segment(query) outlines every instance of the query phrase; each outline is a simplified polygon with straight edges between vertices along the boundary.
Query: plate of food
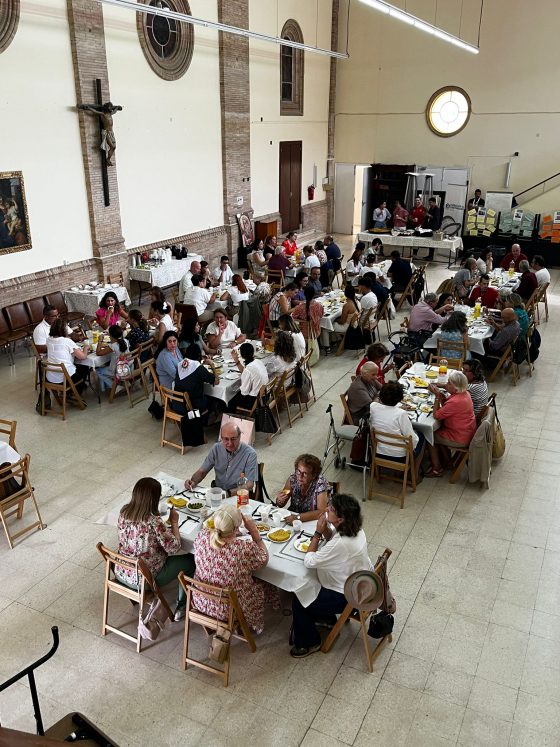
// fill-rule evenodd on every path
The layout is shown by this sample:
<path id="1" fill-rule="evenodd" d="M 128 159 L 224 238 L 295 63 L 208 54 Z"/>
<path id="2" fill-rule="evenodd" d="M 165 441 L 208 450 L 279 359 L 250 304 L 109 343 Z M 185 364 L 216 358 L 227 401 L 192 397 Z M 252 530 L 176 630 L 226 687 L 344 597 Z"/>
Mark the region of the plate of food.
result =
<path id="1" fill-rule="evenodd" d="M 422 413 L 429 414 L 431 413 L 433 409 L 431 405 L 424 404 L 420 406 L 420 410 Z"/>
<path id="2" fill-rule="evenodd" d="M 421 388 L 426 388 L 428 387 L 428 383 L 425 379 L 415 376 L 414 376 L 413 380 L 416 387 Z"/>
<path id="3" fill-rule="evenodd" d="M 284 528 L 277 528 L 272 530 L 267 533 L 267 537 L 272 543 L 282 544 L 286 542 L 290 539 L 291 535 L 291 530 Z"/>
<path id="4" fill-rule="evenodd" d="M 436 371 L 430 370 L 426 372 L 426 378 L 431 379 L 436 379 L 438 376 L 438 372 Z"/>
<path id="5" fill-rule="evenodd" d="M 415 411 L 418 409 L 418 405 L 412 402 L 401 403 L 401 409 L 409 411 Z"/>
<path id="6" fill-rule="evenodd" d="M 199 513 L 205 504 L 203 500 L 198 497 L 194 497 L 187 500 L 186 506 L 189 511 L 193 513 Z"/>
<path id="7" fill-rule="evenodd" d="M 260 534 L 267 534 L 271 529 L 270 525 L 264 521 L 258 520 L 255 523 L 258 530 Z"/>
<path id="8" fill-rule="evenodd" d="M 185 508 L 188 502 L 186 499 L 179 496 L 169 496 L 167 499 L 167 504 L 174 508 Z"/>
<path id="9" fill-rule="evenodd" d="M 294 542 L 294 548 L 300 552 L 305 553 L 309 550 L 310 542 L 310 538 L 302 538 Z"/>
<path id="10" fill-rule="evenodd" d="M 421 399 L 429 399 L 427 398 L 431 395 L 427 392 L 419 392 L 415 394 L 415 397 Z"/>

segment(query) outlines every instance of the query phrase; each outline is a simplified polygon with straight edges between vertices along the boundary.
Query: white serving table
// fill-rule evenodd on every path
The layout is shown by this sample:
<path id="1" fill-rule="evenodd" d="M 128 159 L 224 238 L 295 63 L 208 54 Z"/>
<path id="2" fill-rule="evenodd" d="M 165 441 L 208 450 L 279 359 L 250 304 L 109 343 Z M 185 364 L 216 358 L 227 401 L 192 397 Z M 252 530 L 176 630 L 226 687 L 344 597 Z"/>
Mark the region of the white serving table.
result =
<path id="1" fill-rule="evenodd" d="M 395 246 L 410 249 L 410 256 L 412 256 L 412 250 L 424 248 L 433 249 L 437 252 L 443 252 L 447 257 L 448 268 L 452 265 L 452 260 L 456 262 L 458 254 L 463 247 L 463 243 L 460 237 L 445 238 L 440 241 L 435 240 L 433 236 L 427 237 L 410 236 L 399 234 L 374 234 L 367 232 L 359 232 L 357 235 L 357 240 L 361 240 L 370 245 L 375 238 L 380 238 L 384 246 Z"/>
<path id="2" fill-rule="evenodd" d="M 254 572 L 254 576 L 286 591 L 295 593 L 302 604 L 307 607 L 316 597 L 320 589 L 320 584 L 314 569 L 307 569 L 304 564 L 304 555 L 292 549 L 293 539 L 283 544 L 275 544 L 264 538 L 263 539 L 269 553 L 269 560 L 266 566 Z M 179 521 L 182 552 L 193 552 L 194 541 L 202 526 L 202 521 L 195 516 L 179 509 Z M 172 476 L 159 471 L 154 477 L 172 487 L 177 494 L 184 490 L 184 479 Z M 121 507 L 116 507 L 95 523 L 117 527 Z M 312 535 L 317 521 L 303 523 L 303 531 Z M 246 510 L 250 515 L 263 504 L 251 500 Z M 236 504 L 236 497 L 226 498 L 227 503 Z M 204 491 L 208 489 L 197 486 L 197 491 Z M 194 521 L 187 519 L 188 515 L 199 520 Z M 187 497 L 192 494 L 186 493 Z"/>
<path id="3" fill-rule="evenodd" d="M 129 268 L 129 278 L 143 284 L 147 284 L 151 287 L 155 286 L 163 288 L 179 283 L 188 270 L 190 270 L 190 266 L 193 261 L 201 261 L 203 257 L 197 254 L 188 254 L 187 258 L 179 260 L 171 260 L 158 265 L 148 266 L 144 268 Z"/>
<path id="4" fill-rule="evenodd" d="M 95 316 L 95 313 L 99 307 L 99 303 L 105 294 L 110 291 L 115 293 L 119 302 L 130 305 L 131 301 L 128 291 L 124 286 L 107 285 L 99 286 L 94 289 L 72 290 L 68 290 L 64 292 L 64 296 L 65 302 L 70 312 L 80 312 L 90 316 Z"/>

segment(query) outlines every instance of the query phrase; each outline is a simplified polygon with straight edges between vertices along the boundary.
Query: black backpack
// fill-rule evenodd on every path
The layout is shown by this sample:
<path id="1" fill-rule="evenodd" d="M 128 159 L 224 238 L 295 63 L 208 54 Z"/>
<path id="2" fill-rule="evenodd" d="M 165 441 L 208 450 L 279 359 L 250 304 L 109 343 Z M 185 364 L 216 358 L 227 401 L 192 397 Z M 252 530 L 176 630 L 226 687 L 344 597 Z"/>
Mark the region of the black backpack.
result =
<path id="1" fill-rule="evenodd" d="M 524 362 L 527 358 L 527 349 L 526 338 L 523 334 L 523 336 L 518 337 L 513 346 L 512 356 L 514 363 L 518 365 Z"/>
<path id="2" fill-rule="evenodd" d="M 539 331 L 535 328 L 533 331 L 529 348 L 529 360 L 532 364 L 538 358 L 540 353 L 541 337 Z"/>

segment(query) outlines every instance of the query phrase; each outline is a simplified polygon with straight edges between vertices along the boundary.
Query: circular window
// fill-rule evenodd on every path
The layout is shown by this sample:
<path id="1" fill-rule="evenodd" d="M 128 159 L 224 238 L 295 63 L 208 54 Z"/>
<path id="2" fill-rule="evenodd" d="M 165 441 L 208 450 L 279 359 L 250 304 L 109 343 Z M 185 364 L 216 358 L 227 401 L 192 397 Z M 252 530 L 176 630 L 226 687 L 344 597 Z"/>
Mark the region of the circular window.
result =
<path id="1" fill-rule="evenodd" d="M 428 125 L 435 134 L 444 137 L 455 135 L 465 127 L 469 119 L 471 111 L 471 104 L 469 96 L 463 89 L 452 87 L 445 87 L 435 92 L 429 100 L 426 110 L 426 116 Z"/>
<path id="2" fill-rule="evenodd" d="M 148 63 L 157 75 L 166 80 L 175 80 L 181 77 L 189 67 L 192 58 L 194 43 L 194 33 L 192 24 L 180 22 L 173 19 L 151 13 L 137 13 L 137 25 L 141 47 Z M 190 7 L 187 0 L 140 0 L 143 4 L 158 8 L 191 15 Z"/>
<path id="3" fill-rule="evenodd" d="M 3 0 L 0 4 L 0 52 L 4 51 L 10 44 L 16 32 L 19 20 L 20 6 L 19 0 Z"/>

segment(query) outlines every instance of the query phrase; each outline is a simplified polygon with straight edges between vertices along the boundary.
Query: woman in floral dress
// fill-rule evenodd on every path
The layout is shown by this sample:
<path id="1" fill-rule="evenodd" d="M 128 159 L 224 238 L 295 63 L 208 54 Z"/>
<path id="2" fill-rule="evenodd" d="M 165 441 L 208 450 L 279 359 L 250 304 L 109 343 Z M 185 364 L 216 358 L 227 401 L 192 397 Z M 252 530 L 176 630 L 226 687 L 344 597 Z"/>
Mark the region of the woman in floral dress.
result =
<path id="1" fill-rule="evenodd" d="M 258 634 L 264 629 L 264 611 L 266 583 L 252 577 L 252 573 L 268 563 L 268 552 L 253 520 L 234 506 L 227 503 L 214 514 L 214 529 L 203 528 L 196 537 L 194 544 L 194 553 L 196 565 L 195 580 L 221 587 L 228 587 L 236 591 L 239 604 L 249 626 Z M 194 592 L 193 597 L 194 606 L 204 614 L 223 620 L 227 620 L 227 606 L 199 595 Z M 243 522 L 249 533 L 250 540 L 240 536 L 238 530 Z"/>
<path id="2" fill-rule="evenodd" d="M 178 524 L 178 513 L 172 509 L 170 513 L 171 528 L 167 528 L 159 514 L 159 502 L 161 498 L 161 485 L 159 481 L 149 477 L 140 479 L 134 487 L 131 502 L 122 507 L 118 521 L 119 543 L 118 552 L 127 557 L 144 560 L 152 573 L 158 586 L 164 586 L 176 579 L 180 570 L 191 577 L 194 572 L 194 560 L 192 554 L 177 555 L 181 548 Z M 115 574 L 120 581 L 132 588 L 136 588 L 139 582 L 134 571 L 115 566 Z M 183 589 L 179 584 L 175 622 L 185 617 L 186 596 Z"/>
<path id="3" fill-rule="evenodd" d="M 329 483 L 321 474 L 321 462 L 316 456 L 309 454 L 301 454 L 295 461 L 295 472 L 288 478 L 283 489 L 277 496 L 277 506 L 284 506 L 291 497 L 290 509 L 295 513 L 286 517 L 285 522 L 290 524 L 296 519 L 303 521 L 312 521 L 325 513 L 329 496 L 332 491 Z"/>

